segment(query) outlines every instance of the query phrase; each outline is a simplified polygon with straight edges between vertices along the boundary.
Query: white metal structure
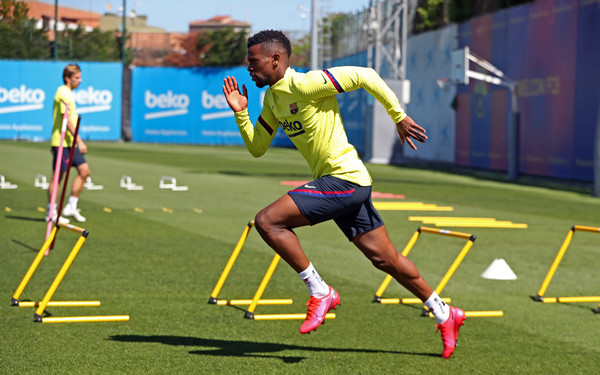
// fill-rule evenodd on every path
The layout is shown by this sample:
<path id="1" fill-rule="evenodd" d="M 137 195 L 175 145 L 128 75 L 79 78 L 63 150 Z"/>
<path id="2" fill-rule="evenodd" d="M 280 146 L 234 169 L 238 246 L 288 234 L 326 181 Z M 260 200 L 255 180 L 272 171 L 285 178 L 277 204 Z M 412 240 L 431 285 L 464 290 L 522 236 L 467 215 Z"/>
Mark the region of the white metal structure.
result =
<path id="1" fill-rule="evenodd" d="M 468 46 L 453 51 L 451 56 L 452 64 L 450 82 L 454 84 L 463 84 L 468 85 L 470 78 L 505 87 L 511 92 L 511 104 L 512 114 L 511 119 L 507 133 L 508 165 L 508 176 L 510 180 L 516 180 L 519 174 L 519 148 L 518 141 L 519 115 L 516 91 L 516 82 L 506 77 L 502 71 L 489 62 L 473 54 Z M 485 69 L 489 74 L 475 71 L 470 69 L 470 61 Z"/>

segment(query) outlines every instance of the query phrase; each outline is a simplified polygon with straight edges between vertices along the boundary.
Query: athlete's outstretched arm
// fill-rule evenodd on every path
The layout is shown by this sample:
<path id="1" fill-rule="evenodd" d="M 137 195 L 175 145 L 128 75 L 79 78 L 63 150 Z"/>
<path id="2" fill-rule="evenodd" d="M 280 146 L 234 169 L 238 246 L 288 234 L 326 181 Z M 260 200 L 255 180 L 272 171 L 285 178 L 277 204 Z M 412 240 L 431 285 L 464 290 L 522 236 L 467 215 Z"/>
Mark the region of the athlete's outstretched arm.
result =
<path id="1" fill-rule="evenodd" d="M 249 118 L 248 109 L 248 93 L 245 85 L 242 85 L 242 92 L 241 94 L 235 77 L 227 76 L 224 81 L 223 90 L 228 104 L 233 111 L 243 140 L 250 153 L 255 157 L 261 156 L 265 153 L 273 139 L 277 130 L 273 125 L 277 123 L 267 108 L 262 110 L 257 122 L 257 126 L 253 126 Z"/>
<path id="2" fill-rule="evenodd" d="M 223 91 L 228 104 L 234 112 L 239 112 L 247 108 L 248 104 L 248 96 L 246 86 L 242 84 L 242 92 L 241 94 L 235 77 L 227 76 L 224 80 Z"/>
<path id="3" fill-rule="evenodd" d="M 402 145 L 406 141 L 409 145 L 409 146 L 415 150 L 418 150 L 411 139 L 412 138 L 424 144 L 427 139 L 426 130 L 422 127 L 417 124 L 407 115 L 401 121 L 396 124 L 398 134 Z"/>
<path id="4" fill-rule="evenodd" d="M 311 71 L 304 76 L 303 82 L 299 83 L 297 88 L 307 96 L 312 96 L 321 97 L 363 88 L 382 104 L 396 125 L 400 140 L 402 144 L 406 141 L 411 148 L 416 149 L 413 139 L 423 143 L 428 139 L 425 133 L 425 129 L 415 123 L 402 109 L 395 94 L 378 74 L 376 71 L 370 68 L 347 66 L 349 67 L 336 67 L 320 71 Z"/>

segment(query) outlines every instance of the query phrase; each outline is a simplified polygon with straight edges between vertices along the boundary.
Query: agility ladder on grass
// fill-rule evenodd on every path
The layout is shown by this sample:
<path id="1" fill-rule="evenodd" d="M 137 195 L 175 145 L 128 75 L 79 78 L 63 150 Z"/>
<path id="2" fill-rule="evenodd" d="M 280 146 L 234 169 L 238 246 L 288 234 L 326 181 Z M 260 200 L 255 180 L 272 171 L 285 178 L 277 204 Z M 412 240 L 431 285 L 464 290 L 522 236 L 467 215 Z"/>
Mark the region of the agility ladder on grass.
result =
<path id="1" fill-rule="evenodd" d="M 600 233 L 600 228 L 596 227 L 583 226 L 579 225 L 574 225 L 569 231 L 558 252 L 537 294 L 536 299 L 538 301 L 546 303 L 566 303 L 589 302 L 600 302 L 600 296 L 586 296 L 564 297 L 543 297 L 563 257 L 573 238 L 575 231 L 579 231 L 596 233 Z M 600 314 L 600 305 L 598 311 Z"/>

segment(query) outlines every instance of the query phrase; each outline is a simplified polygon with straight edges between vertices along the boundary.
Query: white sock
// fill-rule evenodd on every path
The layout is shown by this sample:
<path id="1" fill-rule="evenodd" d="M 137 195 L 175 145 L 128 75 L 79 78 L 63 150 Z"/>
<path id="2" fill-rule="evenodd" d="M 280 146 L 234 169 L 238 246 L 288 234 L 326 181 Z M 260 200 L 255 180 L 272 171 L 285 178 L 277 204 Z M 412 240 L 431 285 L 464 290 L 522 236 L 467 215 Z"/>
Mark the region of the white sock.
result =
<path id="1" fill-rule="evenodd" d="M 323 280 L 313 266 L 311 262 L 308 268 L 298 274 L 303 280 L 309 289 L 310 295 L 319 298 L 326 297 L 329 293 L 329 287 Z"/>
<path id="2" fill-rule="evenodd" d="M 450 312 L 449 310 L 449 306 L 439 297 L 435 291 L 434 291 L 430 297 L 425 302 L 425 306 L 431 310 L 438 324 L 443 324 L 449 317 Z"/>
<path id="3" fill-rule="evenodd" d="M 56 215 L 56 208 L 57 206 L 55 202 L 52 206 L 49 202 L 47 206 L 48 208 L 48 217 L 52 217 L 55 213 Z"/>
<path id="4" fill-rule="evenodd" d="M 77 197 L 70 196 L 69 199 L 68 204 L 72 210 L 76 210 L 77 208 L 79 198 Z"/>

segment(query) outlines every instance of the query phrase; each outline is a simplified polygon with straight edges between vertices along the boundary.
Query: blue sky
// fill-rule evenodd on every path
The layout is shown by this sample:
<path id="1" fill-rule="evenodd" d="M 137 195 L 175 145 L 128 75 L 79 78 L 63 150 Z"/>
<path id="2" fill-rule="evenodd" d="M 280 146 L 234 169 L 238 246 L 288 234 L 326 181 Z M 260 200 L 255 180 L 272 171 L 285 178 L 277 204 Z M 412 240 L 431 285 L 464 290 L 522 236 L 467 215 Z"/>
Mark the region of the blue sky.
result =
<path id="1" fill-rule="evenodd" d="M 232 15 L 234 19 L 251 23 L 253 32 L 265 29 L 280 29 L 298 31 L 308 31 L 310 27 L 310 12 L 298 10 L 300 5 L 309 10 L 313 1 L 309 0 L 166 0 L 126 0 L 127 11 L 135 9 L 138 15 L 148 15 L 148 25 L 152 26 L 161 27 L 171 32 L 187 32 L 189 23 L 196 20 L 204 20 L 217 15 Z M 102 14 L 107 12 L 108 4 L 112 7 L 111 12 L 116 12 L 122 5 L 122 0 L 58 0 L 59 6 L 62 6 L 96 12 Z M 326 7 L 332 12 L 352 12 L 366 8 L 370 0 L 320 0 L 320 9 Z M 41 2 L 54 4 L 55 0 L 38 0 Z M 300 18 L 303 12 L 307 18 Z"/>

